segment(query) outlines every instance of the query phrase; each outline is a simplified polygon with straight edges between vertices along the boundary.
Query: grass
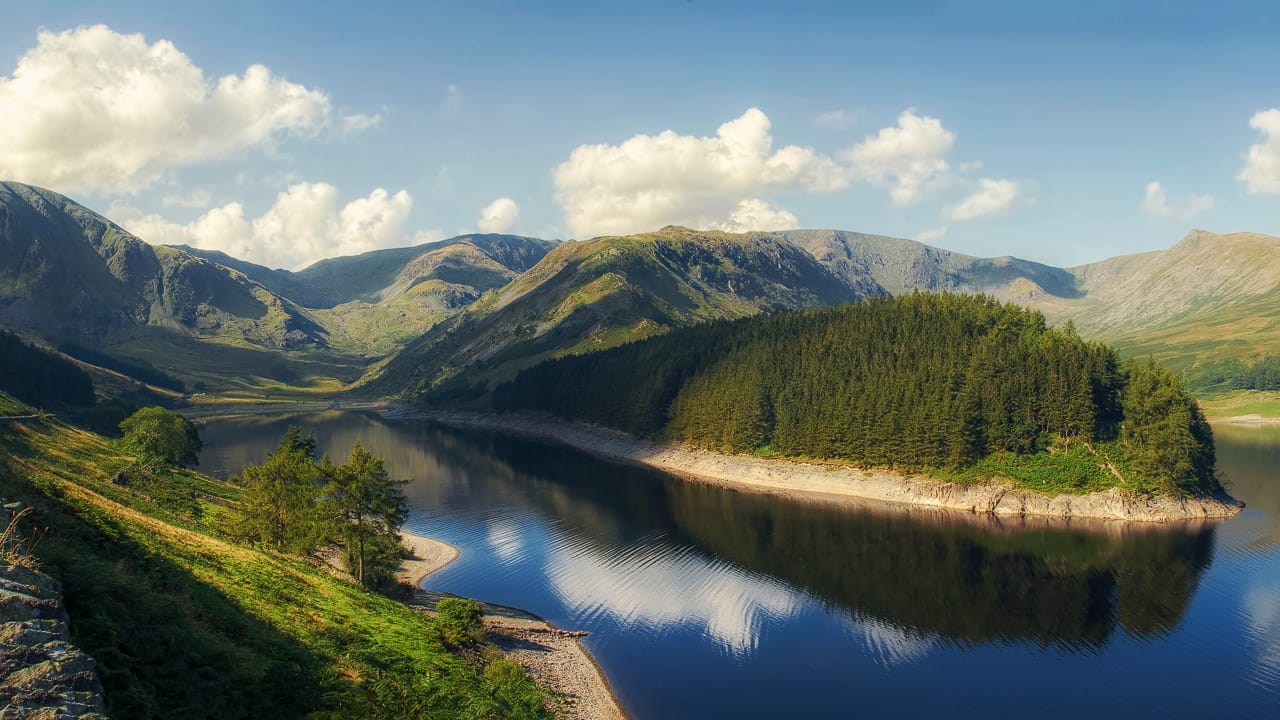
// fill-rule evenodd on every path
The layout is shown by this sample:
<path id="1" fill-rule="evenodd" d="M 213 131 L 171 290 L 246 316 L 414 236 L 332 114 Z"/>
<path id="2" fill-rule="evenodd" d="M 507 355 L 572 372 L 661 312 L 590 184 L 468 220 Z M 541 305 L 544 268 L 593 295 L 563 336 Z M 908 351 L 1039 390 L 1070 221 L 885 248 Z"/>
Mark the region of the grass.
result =
<path id="1" fill-rule="evenodd" d="M 1116 487 L 1146 494 L 1156 493 L 1160 490 L 1152 483 L 1126 468 L 1122 453 L 1110 444 L 1099 444 L 1092 447 L 1077 442 L 1051 453 L 1043 452 L 1032 454 L 997 453 L 984 458 L 974 465 L 959 471 L 939 471 L 931 473 L 943 479 L 961 483 L 976 483 L 999 479 L 1009 482 L 1020 488 L 1051 496 L 1066 494 L 1077 495 L 1106 491 Z M 1115 467 L 1120 477 L 1111 471 L 1111 467 Z"/>
<path id="2" fill-rule="evenodd" d="M 110 714 L 116 717 L 444 717 L 493 718 L 546 716 L 540 693 L 523 674 L 494 671 L 447 651 L 432 618 L 331 576 L 301 559 L 261 552 L 220 539 L 216 529 L 237 489 L 188 470 L 153 480 L 153 485 L 111 482 L 134 462 L 101 437 L 48 420 L 0 425 L 0 496 L 25 503 L 46 532 L 35 552 L 45 571 L 62 582 L 74 642 L 97 660 Z M 172 496 L 157 497 L 155 482 L 166 486 Z"/>
<path id="3" fill-rule="evenodd" d="M 1248 415 L 1259 415 L 1265 418 L 1280 418 L 1280 392 L 1241 390 L 1218 396 L 1201 399 L 1200 404 L 1205 415 L 1209 420 Z"/>

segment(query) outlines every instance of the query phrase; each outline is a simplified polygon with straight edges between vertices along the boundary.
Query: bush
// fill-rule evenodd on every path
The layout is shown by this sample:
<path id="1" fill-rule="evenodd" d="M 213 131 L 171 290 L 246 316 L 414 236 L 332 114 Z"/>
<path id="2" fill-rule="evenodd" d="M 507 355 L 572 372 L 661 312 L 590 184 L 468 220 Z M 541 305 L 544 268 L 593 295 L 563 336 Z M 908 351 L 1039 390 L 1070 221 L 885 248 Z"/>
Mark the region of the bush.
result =
<path id="1" fill-rule="evenodd" d="M 483 611 L 481 606 L 476 600 L 464 598 L 446 598 L 439 601 L 436 607 L 436 620 L 437 626 L 445 643 L 453 647 L 460 647 L 469 644 L 482 642 L 485 638 L 482 620 Z"/>

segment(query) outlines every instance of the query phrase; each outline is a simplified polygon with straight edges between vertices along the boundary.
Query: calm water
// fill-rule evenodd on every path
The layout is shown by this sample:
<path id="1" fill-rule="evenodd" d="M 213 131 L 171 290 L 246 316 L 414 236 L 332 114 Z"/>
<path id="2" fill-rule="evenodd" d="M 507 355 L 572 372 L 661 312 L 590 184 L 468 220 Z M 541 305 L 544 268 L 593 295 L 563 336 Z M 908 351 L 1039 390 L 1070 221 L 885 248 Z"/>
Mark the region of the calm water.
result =
<path id="1" fill-rule="evenodd" d="M 355 440 L 387 459 L 392 474 L 415 481 L 406 488 L 413 510 L 407 528 L 460 546 L 462 558 L 427 580 L 426 587 L 528 609 L 565 628 L 588 630 L 586 642 L 634 718 L 917 717 L 1280 717 L 1280 429 L 1218 428 L 1219 465 L 1248 509 L 1230 522 L 1179 528 L 1102 524 L 1075 527 L 984 521 L 967 516 L 915 512 L 909 516 L 776 499 L 689 484 L 658 473 L 605 464 L 558 447 L 353 413 L 205 420 L 203 470 L 224 473 L 263 459 L 292 422 L 316 433 L 321 450 L 341 462 Z"/>

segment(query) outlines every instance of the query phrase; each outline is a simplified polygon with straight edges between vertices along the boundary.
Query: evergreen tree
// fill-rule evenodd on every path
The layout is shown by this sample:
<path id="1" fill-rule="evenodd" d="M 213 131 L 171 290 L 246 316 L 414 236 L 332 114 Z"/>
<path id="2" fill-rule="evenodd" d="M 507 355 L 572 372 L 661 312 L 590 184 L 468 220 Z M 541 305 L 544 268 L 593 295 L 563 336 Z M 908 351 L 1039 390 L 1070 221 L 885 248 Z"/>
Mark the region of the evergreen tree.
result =
<path id="1" fill-rule="evenodd" d="M 390 479 L 383 460 L 369 453 L 357 442 L 347 462 L 338 466 L 329 465 L 324 469 L 327 481 L 323 497 L 324 508 L 349 559 L 357 579 L 363 586 L 370 577 L 367 569 L 372 551 L 382 540 L 398 538 L 398 532 L 407 515 L 407 504 L 401 488 L 407 481 Z"/>
<path id="2" fill-rule="evenodd" d="M 259 543 L 280 552 L 310 552 L 320 545 L 324 534 L 323 517 L 317 502 L 322 476 L 315 462 L 286 438 L 263 464 L 246 466 L 237 480 L 244 486 L 238 517 L 231 532 L 243 541 Z"/>

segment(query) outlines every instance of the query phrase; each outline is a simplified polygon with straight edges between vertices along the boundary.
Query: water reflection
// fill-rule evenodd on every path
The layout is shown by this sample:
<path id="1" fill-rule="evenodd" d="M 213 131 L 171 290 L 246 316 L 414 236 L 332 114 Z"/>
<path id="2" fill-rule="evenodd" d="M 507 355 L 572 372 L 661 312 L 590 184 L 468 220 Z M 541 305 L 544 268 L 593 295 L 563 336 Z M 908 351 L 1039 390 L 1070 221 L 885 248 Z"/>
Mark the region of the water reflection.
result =
<path id="1" fill-rule="evenodd" d="M 1101 649 L 1120 631 L 1139 638 L 1160 637 L 1177 627 L 1214 552 L 1214 526 L 1182 527 L 1106 524 L 1063 527 L 1047 522 L 1011 522 L 935 512 L 891 513 L 841 506 L 794 502 L 678 481 L 650 471 L 613 466 L 539 444 L 415 423 L 388 423 L 372 416 L 326 413 L 304 418 L 322 448 L 340 462 L 354 440 L 387 458 L 392 475 L 416 480 L 407 488 L 412 504 L 436 523 L 453 522 L 454 531 L 476 536 L 503 575 L 490 581 L 542 585 L 581 623 L 607 622 L 660 635 L 694 628 L 730 655 L 747 655 L 758 647 L 764 625 L 798 616 L 815 602 L 844 617 L 848 633 L 880 664 L 891 666 L 923 657 L 940 641 L 953 646 L 1026 642 L 1072 651 Z M 206 468 L 233 469 L 262 459 L 275 445 L 290 419 L 262 417 L 217 421 L 202 459 Z"/>

